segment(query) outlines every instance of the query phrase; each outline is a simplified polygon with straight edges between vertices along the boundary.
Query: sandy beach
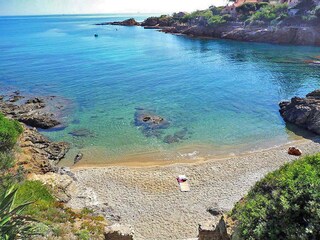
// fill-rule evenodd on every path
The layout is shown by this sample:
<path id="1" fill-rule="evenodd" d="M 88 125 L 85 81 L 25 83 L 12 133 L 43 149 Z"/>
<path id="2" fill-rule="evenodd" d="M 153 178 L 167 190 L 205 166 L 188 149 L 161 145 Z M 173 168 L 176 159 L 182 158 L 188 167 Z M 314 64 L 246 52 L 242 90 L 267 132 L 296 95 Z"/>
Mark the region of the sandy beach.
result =
<path id="1" fill-rule="evenodd" d="M 215 220 L 213 216 L 206 210 L 210 208 L 220 208 L 229 211 L 237 201 L 246 194 L 252 185 L 267 173 L 278 168 L 285 163 L 297 159 L 297 157 L 288 155 L 287 151 L 289 144 L 279 147 L 249 154 L 242 156 L 223 159 L 217 159 L 195 164 L 178 164 L 166 166 L 148 167 L 132 167 L 114 166 L 99 168 L 72 168 L 77 180 L 76 187 L 69 205 L 74 208 L 98 206 L 109 220 L 110 224 L 115 223 L 131 226 L 134 230 L 135 239 L 139 240 L 146 239 L 163 240 L 196 238 L 198 234 L 198 223 Z M 319 139 L 297 141 L 294 145 L 298 147 L 303 151 L 303 155 L 319 152 L 320 148 Z M 191 188 L 191 192 L 180 192 L 176 178 L 179 174 L 184 174 L 188 177 Z"/>

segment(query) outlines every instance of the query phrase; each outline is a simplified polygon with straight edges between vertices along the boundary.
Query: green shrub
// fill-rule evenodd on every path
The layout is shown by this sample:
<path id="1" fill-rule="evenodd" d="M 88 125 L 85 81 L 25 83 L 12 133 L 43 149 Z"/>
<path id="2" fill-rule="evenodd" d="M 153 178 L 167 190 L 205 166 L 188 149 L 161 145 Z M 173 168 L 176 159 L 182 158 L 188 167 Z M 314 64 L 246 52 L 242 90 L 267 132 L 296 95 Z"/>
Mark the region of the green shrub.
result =
<path id="1" fill-rule="evenodd" d="M 91 236 L 89 231 L 85 229 L 81 230 L 75 234 L 78 236 L 79 240 L 90 240 Z"/>
<path id="2" fill-rule="evenodd" d="M 317 6 L 314 10 L 314 15 L 319 18 L 320 18 L 320 6 Z"/>
<path id="3" fill-rule="evenodd" d="M 19 233 L 23 238 L 30 234 L 30 229 L 29 225 L 25 222 L 25 218 L 21 214 L 26 207 L 32 203 L 26 201 L 16 205 L 15 196 L 16 198 L 17 189 L 13 189 L 13 187 L 7 189 L 0 199 L 0 239 L 16 239 L 16 237 Z"/>
<path id="4" fill-rule="evenodd" d="M 302 16 L 302 19 L 304 22 L 311 23 L 317 22 L 318 18 L 317 16 L 313 15 L 309 14 L 311 15 Z"/>
<path id="5" fill-rule="evenodd" d="M 12 148 L 15 144 L 19 136 L 22 132 L 23 130 L 21 125 L 19 122 L 5 118 L 3 114 L 1 112 L 0 115 L 0 151 L 6 151 Z"/>
<path id="6" fill-rule="evenodd" d="M 186 22 L 190 20 L 194 19 L 198 17 L 203 17 L 208 20 L 209 19 L 213 16 L 212 11 L 208 9 L 206 10 L 198 10 L 191 13 L 187 14 L 183 17 L 183 21 Z"/>
<path id="7" fill-rule="evenodd" d="M 5 189 L 10 188 L 8 187 L 13 185 L 15 181 L 14 174 L 8 170 L 14 166 L 14 160 L 13 156 L 11 152 L 0 152 L 0 194 L 1 196 L 0 197 L 3 197 L 4 192 L 5 194 Z"/>
<path id="8" fill-rule="evenodd" d="M 227 22 L 227 20 L 225 19 L 229 18 L 225 16 L 229 16 L 231 15 L 226 15 L 222 16 L 218 15 L 215 15 L 211 17 L 208 20 L 208 24 L 212 26 L 215 25 L 217 25 L 222 24 Z"/>
<path id="9" fill-rule="evenodd" d="M 244 239 L 320 239 L 320 154 L 312 156 L 308 156 L 289 164 L 285 165 L 278 170 L 267 175 L 252 188 L 244 199 L 237 203 L 231 213 L 231 217 L 238 222 L 240 237 Z"/>
<path id="10" fill-rule="evenodd" d="M 252 22 L 257 21 L 262 21 L 266 23 L 268 23 L 280 17 L 282 19 L 288 16 L 287 11 L 288 13 L 288 5 L 286 4 L 279 4 L 275 5 L 268 5 L 264 7 L 263 7 L 258 11 L 253 14 L 250 18 L 251 23 Z"/>

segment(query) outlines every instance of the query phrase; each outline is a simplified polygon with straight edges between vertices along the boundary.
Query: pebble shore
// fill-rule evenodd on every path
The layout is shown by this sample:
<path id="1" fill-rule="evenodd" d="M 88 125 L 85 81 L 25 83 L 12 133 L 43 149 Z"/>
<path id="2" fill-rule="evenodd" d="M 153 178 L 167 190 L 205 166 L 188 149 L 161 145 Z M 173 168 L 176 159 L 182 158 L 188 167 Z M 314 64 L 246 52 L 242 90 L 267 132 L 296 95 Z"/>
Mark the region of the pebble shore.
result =
<path id="1" fill-rule="evenodd" d="M 202 163 L 192 164 L 180 164 L 157 167 L 118 167 L 114 166 L 99 168 L 76 168 L 72 169 L 77 179 L 77 190 L 72 193 L 72 199 L 68 204 L 73 208 L 94 207 L 102 209 L 110 224 L 115 223 L 131 226 L 134 230 L 134 240 L 159 240 L 188 239 L 198 237 L 198 223 L 215 220 L 214 218 L 206 209 L 213 208 L 230 210 L 237 201 L 247 193 L 251 186 L 269 172 L 275 170 L 285 163 L 297 159 L 298 157 L 287 155 L 288 145 L 279 147 L 232 158 L 210 160 Z M 297 141 L 294 145 L 302 149 L 303 155 L 312 154 L 320 151 L 319 139 Z M 181 173 L 188 177 L 191 188 L 191 192 L 180 192 L 176 178 Z"/>

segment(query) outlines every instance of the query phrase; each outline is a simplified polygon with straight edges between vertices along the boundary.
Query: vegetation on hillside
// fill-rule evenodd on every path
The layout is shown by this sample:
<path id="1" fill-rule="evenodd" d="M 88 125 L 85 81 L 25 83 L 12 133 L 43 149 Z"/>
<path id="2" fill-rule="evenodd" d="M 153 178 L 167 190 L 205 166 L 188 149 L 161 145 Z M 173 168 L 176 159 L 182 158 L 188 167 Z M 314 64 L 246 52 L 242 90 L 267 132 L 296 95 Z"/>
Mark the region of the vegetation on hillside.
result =
<path id="1" fill-rule="evenodd" d="M 238 202 L 232 211 L 231 216 L 234 220 L 238 221 L 238 228 L 241 239 L 320 239 L 320 153 L 313 156 L 308 156 L 285 165 L 278 170 L 270 173 L 253 187 L 245 198 Z"/>
<path id="2" fill-rule="evenodd" d="M 23 130 L 21 126 L 18 122 L 14 120 L 10 120 L 4 117 L 4 116 L 1 112 L 0 115 L 0 151 L 6 151 L 11 150 L 16 142 L 18 137 L 22 132 Z"/>
<path id="3" fill-rule="evenodd" d="M 295 23 L 303 23 L 316 24 L 320 23 L 320 7 L 315 5 L 313 0 L 302 0 L 294 7 L 294 11 L 285 3 L 269 3 L 268 1 L 257 3 L 253 3 L 249 2 L 237 7 L 235 13 L 227 13 L 224 9 L 224 7 L 218 7 L 212 6 L 205 10 L 199 10 L 185 14 L 181 19 L 177 19 L 182 23 L 197 24 L 210 26 L 214 26 L 232 22 L 240 22 L 253 25 L 275 25 L 288 22 Z M 165 17 L 170 18 L 170 15 Z"/>
<path id="4" fill-rule="evenodd" d="M 0 238 L 6 240 L 16 239 L 16 236 L 19 235 L 24 237 L 32 235 L 32 231 L 30 231 L 31 227 L 27 223 L 27 218 L 20 215 L 23 210 L 32 203 L 26 201 L 26 202 L 17 205 L 15 201 L 17 189 L 11 188 L 4 192 L 0 199 Z"/>

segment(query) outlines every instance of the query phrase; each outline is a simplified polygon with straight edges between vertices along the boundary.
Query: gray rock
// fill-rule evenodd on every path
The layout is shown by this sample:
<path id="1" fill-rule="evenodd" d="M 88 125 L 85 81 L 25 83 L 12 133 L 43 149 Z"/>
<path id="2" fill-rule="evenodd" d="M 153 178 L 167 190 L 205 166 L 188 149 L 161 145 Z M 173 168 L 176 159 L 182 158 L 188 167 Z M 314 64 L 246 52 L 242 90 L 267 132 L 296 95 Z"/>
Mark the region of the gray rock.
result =
<path id="1" fill-rule="evenodd" d="M 180 141 L 179 138 L 173 135 L 167 135 L 165 136 L 163 141 L 168 144 L 177 143 Z"/>
<path id="2" fill-rule="evenodd" d="M 83 155 L 80 151 L 75 157 L 74 160 L 74 164 L 78 163 L 83 157 Z"/>
<path id="3" fill-rule="evenodd" d="M 232 233 L 230 233 L 230 229 L 228 229 L 228 225 L 224 218 L 224 216 L 223 215 L 217 225 L 214 224 L 214 221 L 211 221 L 204 223 L 199 224 L 199 234 L 198 239 L 201 240 L 231 240 L 232 238 Z"/>
<path id="4" fill-rule="evenodd" d="M 88 129 L 84 128 L 79 128 L 81 129 L 76 129 L 68 133 L 71 135 L 75 137 L 93 137 L 95 136 L 93 132 Z"/>
<path id="5" fill-rule="evenodd" d="M 135 126 L 140 127 L 141 130 L 143 134 L 147 137 L 155 137 L 160 138 L 162 134 L 161 129 L 165 129 L 169 127 L 170 125 L 169 121 L 167 120 L 163 117 L 153 113 L 153 112 L 145 110 L 142 108 L 137 108 L 140 110 L 136 110 L 134 117 L 134 122 Z"/>
<path id="6" fill-rule="evenodd" d="M 15 95 L 10 98 L 8 102 L 0 101 L 0 111 L 4 113 L 7 116 L 17 120 L 26 124 L 29 126 L 38 128 L 47 129 L 57 126 L 61 124 L 54 115 L 49 113 L 45 110 L 46 104 L 44 100 L 39 98 L 33 98 L 29 99 L 23 104 L 13 104 L 24 97 L 20 95 Z"/>
<path id="7" fill-rule="evenodd" d="M 59 170 L 56 165 L 65 155 L 69 149 L 69 144 L 65 142 L 53 142 L 49 140 L 41 134 L 34 128 L 33 129 L 25 127 L 20 139 L 19 144 L 20 148 L 24 151 L 29 152 L 31 160 L 25 163 L 30 166 L 25 168 L 31 168 L 33 172 L 40 173 L 55 172 Z"/>
<path id="8" fill-rule="evenodd" d="M 133 240 L 134 238 L 134 232 L 131 226 L 126 226 L 118 224 L 115 224 L 111 226 L 106 228 L 105 231 L 105 239 L 108 240 Z"/>
<path id="9" fill-rule="evenodd" d="M 316 90 L 316 91 L 309 93 L 306 98 L 302 98 L 296 97 L 292 98 L 291 101 L 284 101 L 279 103 L 280 109 L 280 113 L 284 120 L 288 122 L 292 123 L 309 130 L 317 134 L 320 134 L 320 90 Z"/>

